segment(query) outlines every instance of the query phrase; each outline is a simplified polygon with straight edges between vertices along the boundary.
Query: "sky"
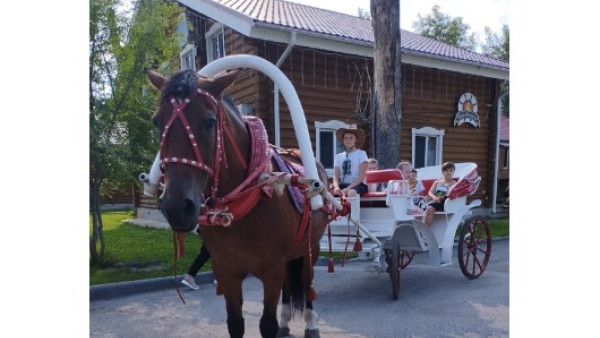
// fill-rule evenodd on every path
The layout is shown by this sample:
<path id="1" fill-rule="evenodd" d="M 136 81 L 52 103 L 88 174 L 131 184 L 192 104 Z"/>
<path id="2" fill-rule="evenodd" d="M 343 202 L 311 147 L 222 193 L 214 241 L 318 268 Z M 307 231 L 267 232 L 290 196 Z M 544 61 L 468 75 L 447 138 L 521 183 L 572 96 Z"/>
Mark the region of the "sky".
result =
<path id="1" fill-rule="evenodd" d="M 493 32 L 500 34 L 502 26 L 506 23 L 510 28 L 509 17 L 509 0 L 400 0 L 400 24 L 402 29 L 413 32 L 412 23 L 418 19 L 418 14 L 425 16 L 431 12 L 434 5 L 438 3 L 441 12 L 452 17 L 463 17 L 463 22 L 471 26 L 471 32 L 476 32 L 479 36 L 480 42 L 485 42 L 484 28 L 487 26 L 491 28 Z M 315 7 L 327 9 L 356 16 L 358 12 L 357 9 L 360 8 L 370 12 L 370 0 L 338 0 L 334 1 L 316 0 L 285 0 L 292 2 L 300 3 Z"/>

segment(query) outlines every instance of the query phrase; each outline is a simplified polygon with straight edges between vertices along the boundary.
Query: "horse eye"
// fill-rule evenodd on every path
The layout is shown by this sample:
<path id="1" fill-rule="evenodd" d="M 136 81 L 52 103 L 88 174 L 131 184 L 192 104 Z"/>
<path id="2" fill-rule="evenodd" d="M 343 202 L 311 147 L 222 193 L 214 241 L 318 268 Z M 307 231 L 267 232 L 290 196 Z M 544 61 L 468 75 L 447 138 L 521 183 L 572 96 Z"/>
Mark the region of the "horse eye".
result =
<path id="1" fill-rule="evenodd" d="M 214 128 L 216 124 L 216 119 L 214 118 L 209 118 L 204 121 L 204 128 L 208 130 Z"/>

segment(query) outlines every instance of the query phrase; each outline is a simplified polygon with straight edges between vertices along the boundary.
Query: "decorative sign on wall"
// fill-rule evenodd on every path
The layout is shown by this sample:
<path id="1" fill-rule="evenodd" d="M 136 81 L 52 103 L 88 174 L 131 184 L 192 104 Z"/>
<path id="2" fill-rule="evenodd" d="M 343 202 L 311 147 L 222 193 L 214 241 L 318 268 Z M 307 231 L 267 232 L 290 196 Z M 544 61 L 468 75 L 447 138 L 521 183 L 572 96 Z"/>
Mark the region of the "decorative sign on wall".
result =
<path id="1" fill-rule="evenodd" d="M 480 122 L 479 117 L 477 113 L 478 109 L 477 101 L 474 95 L 470 93 L 465 93 L 458 99 L 458 110 L 455 116 L 454 122 L 454 126 L 459 126 L 464 123 L 468 123 L 476 127 L 480 127 Z"/>

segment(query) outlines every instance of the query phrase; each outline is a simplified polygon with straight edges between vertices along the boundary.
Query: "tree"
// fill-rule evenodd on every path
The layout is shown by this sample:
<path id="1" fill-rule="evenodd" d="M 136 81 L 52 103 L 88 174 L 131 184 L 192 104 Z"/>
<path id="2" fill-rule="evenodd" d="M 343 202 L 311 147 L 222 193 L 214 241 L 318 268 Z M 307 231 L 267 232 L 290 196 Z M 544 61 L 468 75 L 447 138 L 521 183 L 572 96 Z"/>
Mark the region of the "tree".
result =
<path id="1" fill-rule="evenodd" d="M 467 34 L 470 29 L 470 25 L 464 23 L 462 17 L 458 17 L 452 18 L 448 15 L 440 11 L 440 6 L 436 4 L 433 7 L 431 13 L 423 18 L 419 12 L 417 21 L 413 22 L 412 26 L 417 34 L 435 39 L 456 46 L 472 51 L 475 51 L 477 47 L 477 36 L 475 33 Z"/>
<path id="2" fill-rule="evenodd" d="M 357 15 L 359 18 L 368 19 L 370 20 L 371 19 L 371 15 L 370 15 L 369 11 L 363 9 L 359 7 L 358 9 L 357 7 Z"/>
<path id="3" fill-rule="evenodd" d="M 374 34 L 374 99 L 371 109 L 372 114 L 375 118 L 372 127 L 374 150 L 380 166 L 384 168 L 393 168 L 399 161 L 401 147 L 399 133 L 401 129 L 401 107 L 402 101 L 400 66 L 401 44 L 399 18 L 399 2 L 395 0 L 371 0 L 372 25 Z"/>
<path id="4" fill-rule="evenodd" d="M 152 65 L 164 64 L 177 58 L 180 49 L 176 32 L 176 27 L 182 15 L 182 9 L 176 3 L 160 0 L 138 0 L 132 2 L 133 10 L 128 11 L 120 0 L 90 0 L 89 106 L 90 134 L 90 209 L 92 216 L 93 230 L 90 239 L 90 253 L 92 260 L 97 261 L 104 255 L 105 244 L 102 230 L 103 226 L 100 210 L 100 196 L 103 186 L 113 186 L 125 183 L 137 183 L 137 174 L 153 160 L 157 147 L 157 137 L 150 122 L 156 99 L 154 91 L 148 91 L 143 95 L 143 89 L 148 83 L 143 69 Z M 101 246 L 98 254 L 98 241 Z"/>
<path id="5" fill-rule="evenodd" d="M 503 25 L 501 36 L 493 32 L 489 27 L 485 27 L 484 31 L 486 36 L 486 43 L 482 45 L 482 50 L 483 54 L 496 59 L 509 62 L 509 55 L 510 57 L 509 49 L 510 45 L 509 41 L 510 31 L 508 25 Z M 509 81 L 503 81 L 500 86 L 502 94 L 506 93 L 502 100 L 502 112 L 505 116 L 509 117 Z"/>

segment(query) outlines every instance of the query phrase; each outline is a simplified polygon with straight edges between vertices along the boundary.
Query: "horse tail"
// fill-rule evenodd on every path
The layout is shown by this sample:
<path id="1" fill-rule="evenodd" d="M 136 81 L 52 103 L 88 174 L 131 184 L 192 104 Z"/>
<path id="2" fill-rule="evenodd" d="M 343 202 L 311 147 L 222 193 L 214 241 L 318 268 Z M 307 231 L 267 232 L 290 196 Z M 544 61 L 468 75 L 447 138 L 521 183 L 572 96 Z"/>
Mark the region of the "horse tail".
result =
<path id="1" fill-rule="evenodd" d="M 288 279 L 292 312 L 297 311 L 301 314 L 305 308 L 306 300 L 306 288 L 304 284 L 303 271 L 304 261 L 304 257 L 300 257 L 293 260 L 288 263 Z"/>

